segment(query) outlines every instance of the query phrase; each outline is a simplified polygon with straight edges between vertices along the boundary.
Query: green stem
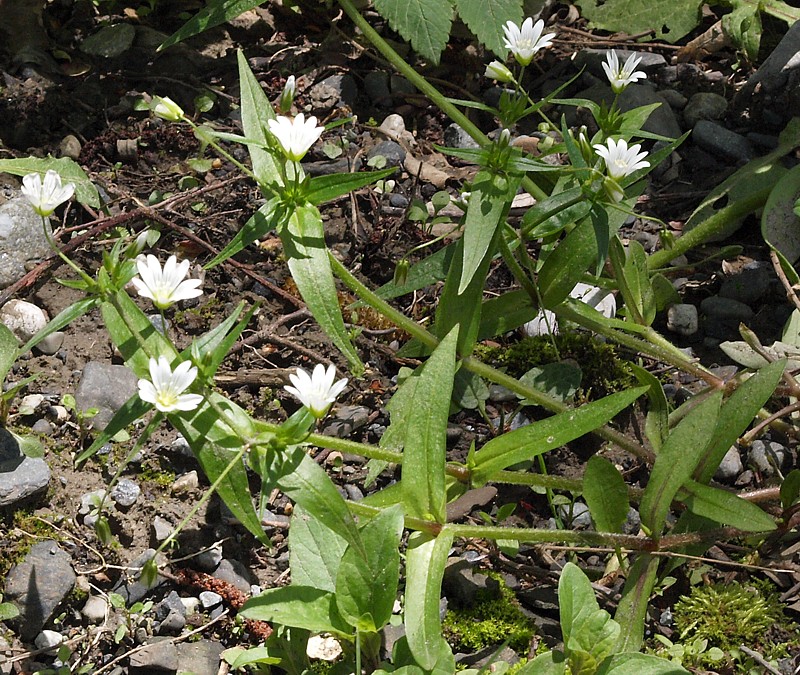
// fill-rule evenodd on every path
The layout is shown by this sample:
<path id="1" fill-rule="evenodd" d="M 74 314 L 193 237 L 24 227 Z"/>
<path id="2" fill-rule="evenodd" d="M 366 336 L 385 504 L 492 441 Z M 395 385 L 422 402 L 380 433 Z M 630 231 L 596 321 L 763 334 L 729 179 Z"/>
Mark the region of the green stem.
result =
<path id="1" fill-rule="evenodd" d="M 42 215 L 43 230 L 46 240 L 51 248 L 61 260 L 77 273 L 82 280 L 87 284 L 87 291 L 91 292 L 91 289 L 96 288 L 96 281 L 85 272 L 67 256 L 63 253 L 54 238 L 48 227 L 48 217 Z"/>
<path id="2" fill-rule="evenodd" d="M 457 537 L 472 539 L 507 539 L 530 543 L 573 543 L 594 546 L 618 546 L 623 549 L 634 550 L 650 550 L 654 544 L 651 539 L 632 535 L 556 529 L 552 530 L 538 529 L 529 529 L 495 526 L 447 524 L 447 530 Z"/>
<path id="3" fill-rule="evenodd" d="M 202 134 L 202 141 L 206 142 L 222 157 L 231 163 L 246 175 L 252 179 L 256 184 L 260 184 L 256 176 L 247 166 L 240 162 L 234 157 L 220 146 L 218 142 L 211 137 L 204 134 Z M 183 120 L 192 127 L 192 128 L 196 133 L 199 127 L 189 119 L 184 117 Z"/>

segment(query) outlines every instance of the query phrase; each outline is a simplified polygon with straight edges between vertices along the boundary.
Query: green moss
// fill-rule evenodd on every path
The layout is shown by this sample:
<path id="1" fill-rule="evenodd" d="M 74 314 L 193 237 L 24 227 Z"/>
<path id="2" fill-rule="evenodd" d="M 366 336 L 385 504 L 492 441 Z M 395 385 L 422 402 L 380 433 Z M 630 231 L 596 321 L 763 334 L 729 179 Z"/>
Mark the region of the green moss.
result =
<path id="1" fill-rule="evenodd" d="M 23 561 L 33 545 L 38 541 L 45 539 L 51 539 L 55 541 L 61 541 L 65 538 L 55 528 L 33 513 L 33 507 L 21 508 L 5 515 L 1 526 L 5 532 L 21 531 L 27 534 L 15 538 L 17 543 L 12 543 L 12 537 L 7 537 L 2 550 L 3 554 L 0 558 L 0 576 L 4 577 L 13 566 Z"/>
<path id="2" fill-rule="evenodd" d="M 150 482 L 162 487 L 169 487 L 174 483 L 176 476 L 174 472 L 151 466 L 143 466 L 139 474 L 139 478 L 144 481 Z"/>
<path id="3" fill-rule="evenodd" d="M 602 398 L 607 395 L 636 385 L 636 380 L 627 362 L 620 357 L 615 346 L 601 341 L 589 334 L 581 332 L 574 332 L 556 336 L 527 337 L 506 348 L 478 346 L 476 356 L 498 367 L 505 367 L 507 372 L 514 377 L 520 377 L 532 368 L 561 360 L 572 360 L 580 366 L 583 376 L 577 398 L 590 399 Z"/>
<path id="4" fill-rule="evenodd" d="M 477 602 L 469 608 L 447 611 L 443 623 L 443 634 L 455 651 L 476 651 L 488 646 L 497 645 L 507 641 L 511 649 L 526 652 L 534 633 L 534 627 L 530 620 L 524 615 L 512 590 L 505 584 L 500 575 L 490 573 L 489 576 L 498 580 L 500 584 L 500 598 L 478 598 Z"/>
<path id="5" fill-rule="evenodd" d="M 783 614 L 781 603 L 774 592 L 761 584 L 744 585 L 733 583 L 695 587 L 689 596 L 684 597 L 676 603 L 674 611 L 675 624 L 679 632 L 681 642 L 698 638 L 707 639 L 710 645 L 724 650 L 737 649 L 742 644 L 762 649 L 769 646 L 769 636 L 776 628 L 785 630 L 789 622 Z"/>

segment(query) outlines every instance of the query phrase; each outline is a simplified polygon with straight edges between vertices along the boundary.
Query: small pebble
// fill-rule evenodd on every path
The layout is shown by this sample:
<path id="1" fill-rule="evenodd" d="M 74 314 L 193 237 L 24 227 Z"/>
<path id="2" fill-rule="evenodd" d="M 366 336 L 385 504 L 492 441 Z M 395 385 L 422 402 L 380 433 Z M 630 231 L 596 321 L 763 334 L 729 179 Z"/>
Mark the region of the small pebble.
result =
<path id="1" fill-rule="evenodd" d="M 120 506 L 126 508 L 132 506 L 136 501 L 141 493 L 141 489 L 134 481 L 127 479 L 121 479 L 114 487 L 110 494 L 111 498 Z"/>
<path id="2" fill-rule="evenodd" d="M 204 609 L 209 609 L 217 606 L 222 603 L 222 597 L 218 594 L 212 591 L 202 591 L 199 595 L 199 600 Z"/>

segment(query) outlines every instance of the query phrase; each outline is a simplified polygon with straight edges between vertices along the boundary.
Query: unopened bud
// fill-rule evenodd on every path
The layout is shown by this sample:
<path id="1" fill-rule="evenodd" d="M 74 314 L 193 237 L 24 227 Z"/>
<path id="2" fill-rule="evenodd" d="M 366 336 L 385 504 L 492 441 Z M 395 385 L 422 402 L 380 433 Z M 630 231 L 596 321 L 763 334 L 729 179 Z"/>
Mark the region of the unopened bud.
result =
<path id="1" fill-rule="evenodd" d="M 507 66 L 497 60 L 495 60 L 487 65 L 485 73 L 486 77 L 502 83 L 510 83 L 514 81 L 514 76 Z"/>
<path id="2" fill-rule="evenodd" d="M 290 75 L 287 79 L 280 97 L 278 106 L 280 111 L 283 113 L 288 113 L 291 109 L 296 93 L 296 81 L 294 75 Z"/>
<path id="3" fill-rule="evenodd" d="M 155 106 L 152 108 L 155 115 L 165 120 L 174 122 L 182 120 L 185 116 L 185 113 L 179 105 L 167 97 L 154 97 Z"/>

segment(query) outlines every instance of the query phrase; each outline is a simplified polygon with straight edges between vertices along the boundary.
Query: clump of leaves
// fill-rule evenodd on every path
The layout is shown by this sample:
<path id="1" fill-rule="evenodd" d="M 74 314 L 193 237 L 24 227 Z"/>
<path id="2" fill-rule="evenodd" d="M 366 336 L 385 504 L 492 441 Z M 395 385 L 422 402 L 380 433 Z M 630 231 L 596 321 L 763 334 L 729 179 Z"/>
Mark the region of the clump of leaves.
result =
<path id="1" fill-rule="evenodd" d="M 754 586 L 732 583 L 695 587 L 690 594 L 676 603 L 674 613 L 675 623 L 682 641 L 688 637 L 706 639 L 712 644 L 724 650 L 737 649 L 742 644 L 752 645 L 763 642 L 765 634 L 775 625 L 786 621 L 780 604 L 773 594 L 767 594 Z"/>

